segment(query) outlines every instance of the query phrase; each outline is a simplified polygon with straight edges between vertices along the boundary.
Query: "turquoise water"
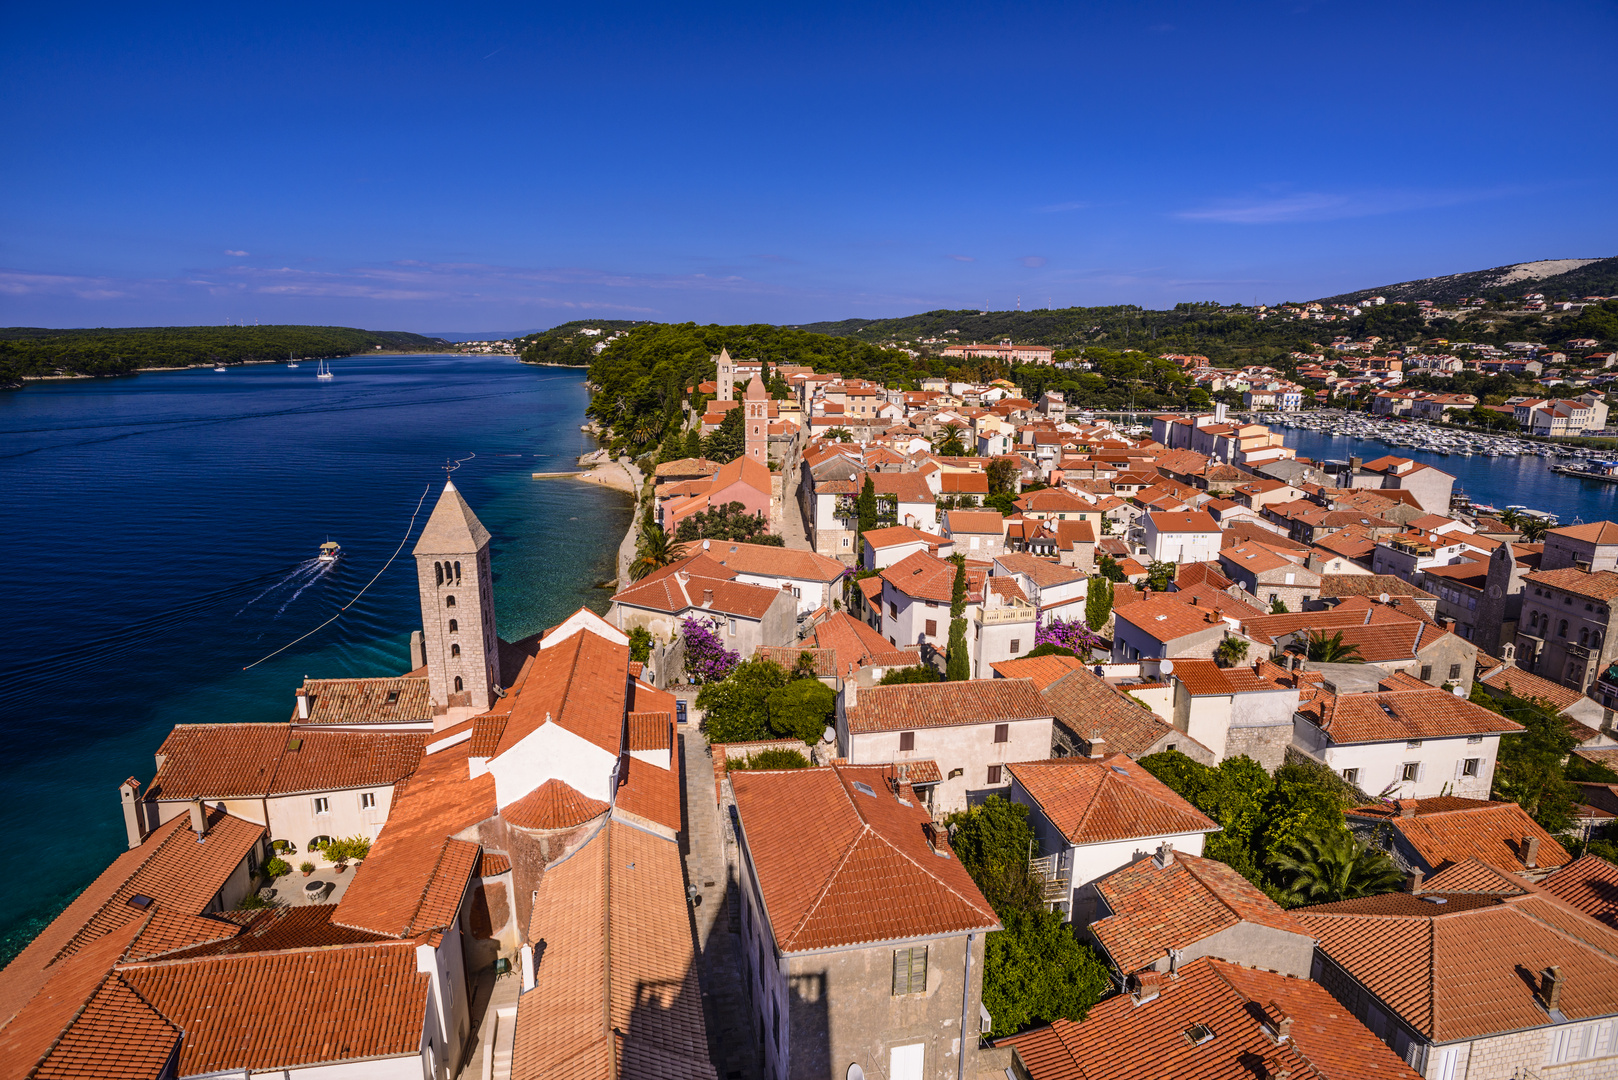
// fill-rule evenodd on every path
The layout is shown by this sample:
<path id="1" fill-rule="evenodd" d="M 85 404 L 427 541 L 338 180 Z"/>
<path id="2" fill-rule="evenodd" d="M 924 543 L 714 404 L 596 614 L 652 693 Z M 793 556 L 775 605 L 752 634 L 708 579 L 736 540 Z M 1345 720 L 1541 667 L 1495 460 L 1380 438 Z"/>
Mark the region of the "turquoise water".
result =
<path id="1" fill-rule="evenodd" d="M 1573 524 L 1576 518 L 1586 522 L 1618 519 L 1618 485 L 1569 477 L 1549 471 L 1549 465 L 1558 460 L 1539 456 L 1501 457 L 1442 455 L 1410 447 L 1398 447 L 1375 440 L 1326 435 L 1306 430 L 1280 428 L 1286 446 L 1295 448 L 1302 457 L 1343 460 L 1352 455 L 1368 460 L 1391 454 L 1432 465 L 1456 477 L 1456 490 L 1463 490 L 1475 502 L 1487 503 L 1501 509 L 1514 504 L 1557 514 L 1561 524 Z"/>
<path id="2" fill-rule="evenodd" d="M 247 667 L 328 619 L 388 562 L 408 530 L 419 532 L 443 483 L 445 459 L 467 458 L 453 477 L 493 536 L 498 629 L 510 641 L 552 624 L 583 603 L 604 612 L 617 549 L 633 510 L 629 496 L 570 479 L 532 480 L 531 472 L 569 469 L 595 442 L 579 430 L 587 400 L 582 371 L 530 367 L 495 356 L 356 357 L 333 362 L 334 380 L 316 381 L 314 366 L 257 365 L 43 384 L 0 395 L 0 537 L 13 638 L 0 657 L 3 684 L 0 830 L 12 854 L 13 871 L 0 878 L 0 963 L 127 846 L 116 787 L 127 775 L 150 782 L 157 746 L 176 723 L 286 720 L 301 678 L 394 674 L 406 668 L 408 636 L 420 623 L 410 542 L 365 595 L 331 626 L 263 663 Z M 342 543 L 343 559 L 324 572 L 311 562 L 318 545 L 328 538 Z"/>

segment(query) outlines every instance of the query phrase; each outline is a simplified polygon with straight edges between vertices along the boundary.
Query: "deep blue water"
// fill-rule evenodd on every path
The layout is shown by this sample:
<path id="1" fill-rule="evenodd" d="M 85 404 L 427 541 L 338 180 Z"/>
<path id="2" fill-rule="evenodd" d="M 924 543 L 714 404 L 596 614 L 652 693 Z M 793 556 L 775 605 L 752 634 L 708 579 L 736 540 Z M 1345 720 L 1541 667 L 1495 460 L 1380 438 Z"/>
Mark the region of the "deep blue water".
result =
<path id="1" fill-rule="evenodd" d="M 532 480 L 531 472 L 567 469 L 595 443 L 579 430 L 587 400 L 582 371 L 524 366 L 508 357 L 356 357 L 332 363 L 336 379 L 318 382 L 314 366 L 257 365 L 44 384 L 0 396 L 0 551 L 5 558 L 11 646 L 0 652 L 0 729 L 7 751 L 0 759 L 0 832 L 12 852 L 10 872 L 0 877 L 0 964 L 126 846 L 117 786 L 128 775 L 150 782 L 157 746 L 176 723 L 285 720 L 301 678 L 394 674 L 406 668 L 409 633 L 421 625 L 410 549 L 444 482 L 443 461 L 475 454 L 453 476 L 492 535 L 499 632 L 510 641 L 551 624 L 584 603 L 604 611 L 617 548 L 633 511 L 629 496 L 570 479 Z M 259 666 L 243 669 L 329 618 L 381 569 L 403 539 L 425 491 L 409 544 L 369 591 L 334 624 Z M 309 560 L 327 537 L 342 543 L 342 560 L 322 574 Z"/>
<path id="2" fill-rule="evenodd" d="M 1558 514 L 1560 524 L 1572 524 L 1577 517 L 1586 522 L 1618 519 L 1618 485 L 1569 477 L 1550 472 L 1549 466 L 1556 461 L 1571 462 L 1575 459 L 1556 459 L 1537 456 L 1499 457 L 1440 455 L 1409 447 L 1398 447 L 1375 440 L 1326 435 L 1306 430 L 1280 428 L 1286 445 L 1309 458 L 1342 460 L 1354 454 L 1367 460 L 1392 454 L 1429 464 L 1455 476 L 1457 490 L 1464 490 L 1472 500 L 1502 509 L 1511 504 Z"/>

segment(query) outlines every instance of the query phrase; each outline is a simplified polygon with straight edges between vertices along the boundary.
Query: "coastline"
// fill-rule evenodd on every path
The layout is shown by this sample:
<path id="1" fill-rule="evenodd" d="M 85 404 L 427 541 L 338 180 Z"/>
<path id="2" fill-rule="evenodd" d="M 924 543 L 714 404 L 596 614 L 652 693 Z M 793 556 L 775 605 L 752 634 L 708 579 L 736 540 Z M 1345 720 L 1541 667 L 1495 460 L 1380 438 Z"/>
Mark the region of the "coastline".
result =
<path id="1" fill-rule="evenodd" d="M 578 474 L 577 479 L 585 482 L 608 487 L 633 496 L 637 494 L 632 478 L 626 469 L 617 462 L 607 462 L 596 466 L 591 470 Z"/>

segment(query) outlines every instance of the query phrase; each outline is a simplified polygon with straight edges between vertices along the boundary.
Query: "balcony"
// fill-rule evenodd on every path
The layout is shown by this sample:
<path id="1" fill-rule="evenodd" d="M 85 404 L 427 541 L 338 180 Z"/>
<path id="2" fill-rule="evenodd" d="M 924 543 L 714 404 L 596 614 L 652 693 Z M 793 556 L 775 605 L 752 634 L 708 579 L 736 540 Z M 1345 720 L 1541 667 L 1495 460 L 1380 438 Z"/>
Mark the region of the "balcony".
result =
<path id="1" fill-rule="evenodd" d="M 1030 623 L 1037 620 L 1037 612 L 1033 605 L 1019 602 L 1007 606 L 982 609 L 975 620 L 981 625 L 995 625 L 1017 623 Z"/>

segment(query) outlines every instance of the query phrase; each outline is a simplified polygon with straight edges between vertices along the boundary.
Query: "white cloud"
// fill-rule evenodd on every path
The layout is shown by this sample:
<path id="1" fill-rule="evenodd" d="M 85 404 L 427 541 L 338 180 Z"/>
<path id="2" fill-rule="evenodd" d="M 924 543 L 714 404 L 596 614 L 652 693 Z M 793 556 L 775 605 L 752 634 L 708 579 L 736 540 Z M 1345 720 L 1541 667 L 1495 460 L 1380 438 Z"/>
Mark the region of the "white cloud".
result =
<path id="1" fill-rule="evenodd" d="M 242 250 L 235 250 L 227 249 L 223 252 L 226 256 L 237 257 L 247 257 L 249 252 Z"/>
<path id="2" fill-rule="evenodd" d="M 1513 193 L 1513 189 L 1499 188 L 1473 191 L 1421 191 L 1399 190 L 1352 192 L 1300 192 L 1253 198 L 1215 200 L 1204 206 L 1180 211 L 1173 215 L 1184 220 L 1227 224 L 1256 225 L 1315 222 L 1384 215 L 1414 210 L 1429 209 L 1496 198 Z"/>

